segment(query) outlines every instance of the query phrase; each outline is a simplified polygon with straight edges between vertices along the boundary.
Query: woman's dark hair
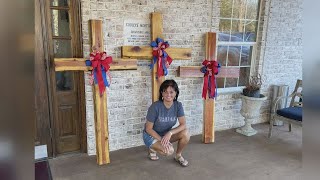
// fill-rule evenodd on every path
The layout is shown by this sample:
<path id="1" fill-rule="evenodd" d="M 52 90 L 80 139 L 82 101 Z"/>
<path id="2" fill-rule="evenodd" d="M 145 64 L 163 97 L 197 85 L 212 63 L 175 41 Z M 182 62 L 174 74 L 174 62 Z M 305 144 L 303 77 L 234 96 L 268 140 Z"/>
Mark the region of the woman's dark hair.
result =
<path id="1" fill-rule="evenodd" d="M 161 85 L 159 91 L 159 101 L 163 101 L 162 92 L 164 92 L 168 87 L 172 87 L 176 93 L 176 98 L 175 96 L 174 101 L 177 101 L 179 93 L 179 89 L 177 84 L 174 80 L 170 79 L 172 80 L 165 80 Z"/>

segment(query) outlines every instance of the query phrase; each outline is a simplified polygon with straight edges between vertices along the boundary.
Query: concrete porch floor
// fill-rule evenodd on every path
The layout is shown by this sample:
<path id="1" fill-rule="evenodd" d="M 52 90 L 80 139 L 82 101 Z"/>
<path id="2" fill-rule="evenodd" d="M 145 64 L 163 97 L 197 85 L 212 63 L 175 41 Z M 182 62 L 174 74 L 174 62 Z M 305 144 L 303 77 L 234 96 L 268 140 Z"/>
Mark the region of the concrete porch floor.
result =
<path id="1" fill-rule="evenodd" d="M 186 159 L 188 159 L 190 165 L 185 168 L 179 166 L 173 159 L 173 157 L 162 157 L 157 161 L 148 160 L 146 150 L 144 146 L 110 152 L 111 165 L 99 166 L 96 163 L 96 157 L 84 154 L 68 155 L 49 160 L 53 179 L 62 180 L 92 180 L 97 179 L 116 180 L 120 180 L 124 179 L 129 180 L 197 180 L 216 180 L 224 179 L 229 180 L 233 179 L 238 180 L 244 179 L 261 180 L 286 179 L 291 180 L 298 179 L 302 179 L 302 128 L 293 126 L 292 132 L 288 132 L 288 124 L 281 127 L 274 127 L 273 136 L 271 139 L 267 139 L 268 131 L 268 124 L 265 123 L 252 126 L 258 131 L 258 134 L 250 137 L 244 136 L 235 132 L 235 129 L 216 132 L 215 143 L 211 144 L 201 144 L 201 135 L 192 136 L 189 144 L 183 154 Z"/>

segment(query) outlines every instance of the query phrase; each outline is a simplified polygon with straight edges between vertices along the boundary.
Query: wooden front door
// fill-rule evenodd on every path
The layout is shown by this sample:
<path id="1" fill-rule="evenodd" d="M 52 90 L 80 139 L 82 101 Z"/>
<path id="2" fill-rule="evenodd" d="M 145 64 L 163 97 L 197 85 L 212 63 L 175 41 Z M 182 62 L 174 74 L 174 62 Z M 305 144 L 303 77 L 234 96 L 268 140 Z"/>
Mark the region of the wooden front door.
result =
<path id="1" fill-rule="evenodd" d="M 42 1 L 44 10 L 43 15 L 45 22 L 42 28 L 45 29 L 47 41 L 44 41 L 48 50 L 48 57 L 49 65 L 48 69 L 50 98 L 52 116 L 50 124 L 51 128 L 52 144 L 53 156 L 71 152 L 86 152 L 86 138 L 84 89 L 84 85 L 83 72 L 71 71 L 55 72 L 53 64 L 54 58 L 65 57 L 82 57 L 81 27 L 80 18 L 80 0 L 45 0 L 47 1 Z"/>

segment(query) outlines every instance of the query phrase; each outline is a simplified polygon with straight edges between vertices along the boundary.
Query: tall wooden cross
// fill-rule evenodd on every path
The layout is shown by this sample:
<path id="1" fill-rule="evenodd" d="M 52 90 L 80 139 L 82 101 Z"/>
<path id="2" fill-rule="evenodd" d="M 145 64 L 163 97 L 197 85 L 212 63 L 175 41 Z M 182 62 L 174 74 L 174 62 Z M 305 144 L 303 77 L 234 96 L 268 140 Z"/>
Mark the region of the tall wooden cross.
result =
<path id="1" fill-rule="evenodd" d="M 205 143 L 213 143 L 214 141 L 214 122 L 215 104 L 215 100 L 213 99 L 208 98 L 208 94 L 207 92 L 207 97 L 204 101 L 203 116 L 203 126 L 202 141 Z M 216 59 L 216 51 L 217 37 L 216 33 L 212 32 L 208 32 L 207 34 L 206 32 L 206 48 L 206 54 L 205 58 L 208 60 Z M 181 77 L 202 77 L 203 79 L 204 74 L 200 71 L 201 67 L 202 66 L 180 66 L 178 72 L 178 76 Z M 239 77 L 240 68 L 221 68 L 219 74 L 215 77 Z"/>
<path id="2" fill-rule="evenodd" d="M 122 46 L 122 58 L 152 59 L 152 48 L 149 46 Z M 161 13 L 155 12 L 151 14 L 151 36 L 152 40 L 154 40 L 159 37 L 159 38 L 163 38 L 162 31 L 163 33 L 163 22 Z M 191 48 L 174 48 L 170 47 L 166 49 L 166 51 L 173 60 L 176 59 L 182 60 L 185 59 L 191 59 Z M 157 100 L 159 96 L 159 90 L 161 83 L 165 80 L 164 76 L 161 77 L 157 79 L 157 67 L 156 64 L 153 68 L 152 73 L 152 100 L 153 102 L 157 101 Z"/>
<path id="3" fill-rule="evenodd" d="M 106 91 L 100 96 L 98 85 L 94 85 L 93 88 L 95 120 L 96 147 L 97 161 L 98 164 L 101 165 L 110 163 L 109 152 L 109 146 L 108 123 L 107 98 Z M 89 71 L 93 68 L 86 66 L 84 58 L 54 58 L 55 66 L 55 71 Z M 102 20 L 90 20 L 91 32 L 91 41 L 92 45 L 97 47 L 101 53 L 104 49 L 103 41 Z M 137 70 L 137 59 L 114 59 L 110 66 L 110 70 Z"/>

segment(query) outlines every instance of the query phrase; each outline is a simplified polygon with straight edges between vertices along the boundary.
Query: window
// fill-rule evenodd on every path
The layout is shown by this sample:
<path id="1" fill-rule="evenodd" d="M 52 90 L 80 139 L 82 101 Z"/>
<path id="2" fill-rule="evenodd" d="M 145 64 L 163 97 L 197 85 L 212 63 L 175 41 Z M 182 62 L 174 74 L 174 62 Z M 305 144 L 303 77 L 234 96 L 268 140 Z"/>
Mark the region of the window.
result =
<path id="1" fill-rule="evenodd" d="M 252 57 L 253 51 L 256 45 L 257 30 L 259 14 L 259 0 L 221 0 L 221 4 L 219 22 L 218 47 L 217 52 L 217 59 L 221 66 L 225 68 L 235 69 L 239 70 L 239 77 L 229 78 L 231 77 L 217 78 L 217 82 L 218 88 L 223 88 L 244 86 L 250 75 L 250 71 L 252 64 Z"/>
<path id="2" fill-rule="evenodd" d="M 51 4 L 50 8 L 51 14 L 51 22 L 53 45 L 54 57 L 73 57 L 72 48 L 72 35 L 71 31 L 69 18 L 71 10 L 70 9 L 70 4 L 69 0 L 51 0 Z M 56 91 L 66 91 L 73 90 L 73 80 L 74 72 L 68 71 L 63 71 L 61 72 L 55 72 L 56 86 Z"/>

